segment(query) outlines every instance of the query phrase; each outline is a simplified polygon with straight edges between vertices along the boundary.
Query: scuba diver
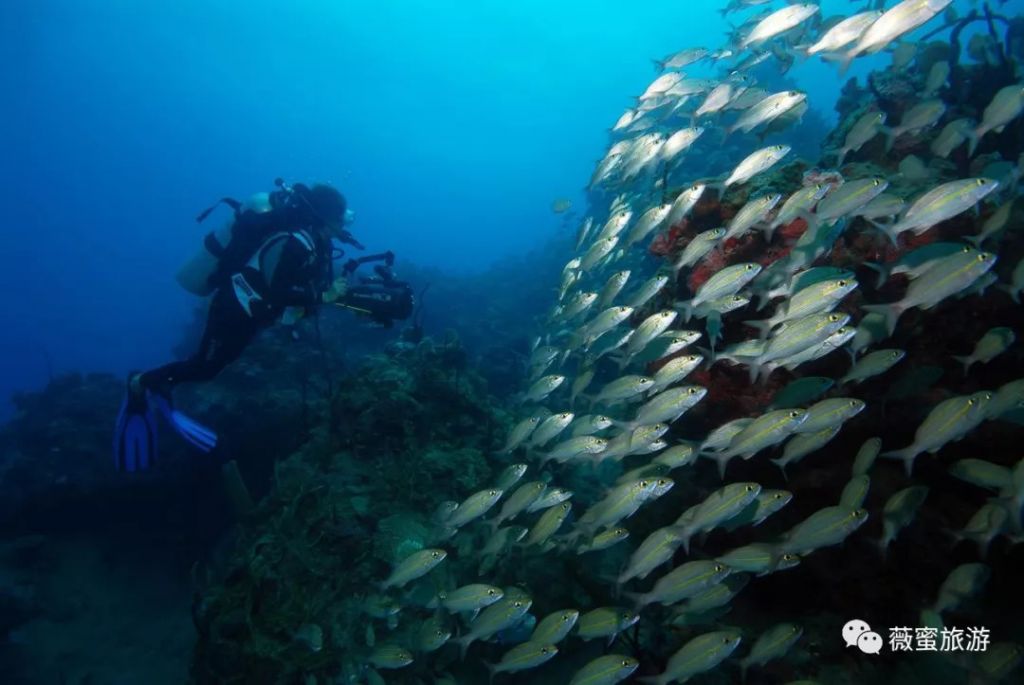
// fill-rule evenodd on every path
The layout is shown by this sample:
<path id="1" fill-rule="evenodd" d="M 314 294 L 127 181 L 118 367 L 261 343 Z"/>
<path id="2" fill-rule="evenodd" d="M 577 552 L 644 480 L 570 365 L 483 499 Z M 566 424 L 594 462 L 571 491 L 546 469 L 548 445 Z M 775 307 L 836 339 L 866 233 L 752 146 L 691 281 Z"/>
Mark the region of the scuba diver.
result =
<path id="1" fill-rule="evenodd" d="M 221 203 L 234 209 L 234 217 L 223 229 L 206 235 L 203 249 L 178 272 L 178 283 L 194 294 L 211 297 L 205 329 L 195 355 L 148 371 L 129 373 L 126 395 L 117 421 L 114 447 L 116 468 L 128 472 L 149 469 L 156 455 L 156 427 L 154 407 L 181 436 L 206 453 L 217 445 L 217 434 L 174 409 L 171 392 L 178 384 L 208 381 L 240 356 L 257 334 L 297 311 L 310 310 L 322 304 L 335 304 L 365 315 L 386 326 L 395 318 L 406 318 L 412 309 L 412 294 L 408 284 L 395 280 L 390 270 L 394 255 L 386 253 L 347 262 L 342 276 L 334 278 L 335 240 L 364 249 L 346 229 L 354 217 L 341 193 L 329 185 L 288 185 L 278 178 L 276 191 L 255 195 L 244 203 L 226 197 L 200 214 L 196 221 L 201 222 Z M 372 260 L 387 261 L 387 268 L 377 267 L 378 278 L 364 279 L 361 285 L 348 286 L 357 266 Z"/>

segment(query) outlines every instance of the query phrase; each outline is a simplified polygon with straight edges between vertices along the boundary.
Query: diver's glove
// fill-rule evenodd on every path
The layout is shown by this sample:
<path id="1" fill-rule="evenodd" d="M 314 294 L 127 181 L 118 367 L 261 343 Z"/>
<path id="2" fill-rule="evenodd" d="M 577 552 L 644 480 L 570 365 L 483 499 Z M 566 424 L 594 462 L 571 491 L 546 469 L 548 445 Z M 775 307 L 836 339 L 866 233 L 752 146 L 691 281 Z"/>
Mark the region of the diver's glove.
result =
<path id="1" fill-rule="evenodd" d="M 333 303 L 344 297 L 349 287 L 347 278 L 343 277 L 340 277 L 335 280 L 327 291 L 325 291 L 322 297 L 323 302 L 328 303 Z"/>

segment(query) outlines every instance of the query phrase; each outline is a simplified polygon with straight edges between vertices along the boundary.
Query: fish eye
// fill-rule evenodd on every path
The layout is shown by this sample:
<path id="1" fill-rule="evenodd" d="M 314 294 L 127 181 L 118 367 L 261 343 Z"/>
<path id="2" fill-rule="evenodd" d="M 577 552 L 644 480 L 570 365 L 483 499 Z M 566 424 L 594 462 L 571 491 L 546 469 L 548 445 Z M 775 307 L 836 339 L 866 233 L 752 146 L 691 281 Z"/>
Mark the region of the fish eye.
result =
<path id="1" fill-rule="evenodd" d="M 570 505 L 567 503 L 563 503 L 561 508 L 562 508 L 563 511 L 567 511 L 568 510 Z"/>
<path id="2" fill-rule="evenodd" d="M 968 246 L 965 245 L 962 249 L 962 253 L 966 253 L 965 254 L 970 252 L 972 248 Z"/>
<path id="3" fill-rule="evenodd" d="M 746 492 L 750 492 L 754 490 L 755 489 L 753 485 L 748 485 L 744 488 Z"/>
<path id="4" fill-rule="evenodd" d="M 774 499 L 781 499 L 783 498 L 783 494 L 781 493 L 775 493 L 773 496 Z"/>
<path id="5" fill-rule="evenodd" d="M 986 261 L 986 255 L 984 254 L 979 254 L 978 259 L 979 262 L 983 262 Z"/>
<path id="6" fill-rule="evenodd" d="M 490 588 L 489 590 L 488 588 L 487 594 L 490 596 L 492 596 L 496 594 L 496 590 L 494 588 Z"/>
<path id="7" fill-rule="evenodd" d="M 976 180 L 976 184 L 979 186 L 981 186 L 985 184 L 985 180 L 980 178 Z"/>
<path id="8" fill-rule="evenodd" d="M 723 565 L 719 564 L 715 566 L 715 570 L 716 572 L 720 572 L 725 570 L 725 568 Z"/>
<path id="9" fill-rule="evenodd" d="M 858 400 L 854 399 L 850 401 L 849 406 L 854 407 L 858 406 Z"/>
<path id="10" fill-rule="evenodd" d="M 789 416 L 791 417 L 789 418 L 797 418 L 801 415 L 800 414 L 799 412 L 794 410 L 790 412 Z"/>
<path id="11" fill-rule="evenodd" d="M 967 403 L 969 406 L 973 406 L 976 402 L 977 401 L 973 398 L 970 398 Z"/>
<path id="12" fill-rule="evenodd" d="M 629 659 L 624 659 L 620 662 L 622 667 L 627 667 L 631 665 L 631 663 Z"/>
<path id="13" fill-rule="evenodd" d="M 433 552 L 432 554 L 432 558 L 436 559 L 440 557 L 440 552 Z"/>
<path id="14" fill-rule="evenodd" d="M 695 392 L 697 392 L 696 388 L 692 387 L 688 389 L 688 394 L 692 395 L 697 393 Z"/>
<path id="15" fill-rule="evenodd" d="M 755 267 L 751 264 L 747 264 L 745 268 L 748 271 L 752 270 Z"/>
<path id="16" fill-rule="evenodd" d="M 829 320 L 832 322 L 839 321 L 842 317 L 838 314 L 834 314 L 830 315 Z"/>
<path id="17" fill-rule="evenodd" d="M 873 180 L 873 185 L 877 187 L 882 182 L 877 178 Z"/>
<path id="18" fill-rule="evenodd" d="M 845 287 L 847 284 L 848 283 L 844 280 L 841 280 L 836 284 L 840 287 Z"/>

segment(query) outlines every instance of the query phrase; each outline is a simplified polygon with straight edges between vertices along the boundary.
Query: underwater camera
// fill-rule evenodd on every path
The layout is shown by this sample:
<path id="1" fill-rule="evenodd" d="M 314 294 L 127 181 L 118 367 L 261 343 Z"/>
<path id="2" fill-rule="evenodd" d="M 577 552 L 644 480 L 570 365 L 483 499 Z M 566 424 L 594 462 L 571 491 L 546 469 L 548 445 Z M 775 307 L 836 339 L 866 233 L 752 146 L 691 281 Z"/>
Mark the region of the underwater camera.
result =
<path id="1" fill-rule="evenodd" d="M 349 260 L 344 267 L 344 274 L 351 280 L 347 293 L 334 305 L 351 310 L 370 319 L 375 323 L 386 328 L 392 327 L 395 320 L 405 320 L 412 314 L 414 306 L 414 297 L 412 288 L 408 283 L 397 279 L 392 269 L 395 254 L 389 251 L 376 255 L 371 255 Z M 375 275 L 370 277 L 361 276 L 355 284 L 351 282 L 356 270 L 364 264 L 375 261 L 383 263 L 375 265 L 373 270 Z"/>

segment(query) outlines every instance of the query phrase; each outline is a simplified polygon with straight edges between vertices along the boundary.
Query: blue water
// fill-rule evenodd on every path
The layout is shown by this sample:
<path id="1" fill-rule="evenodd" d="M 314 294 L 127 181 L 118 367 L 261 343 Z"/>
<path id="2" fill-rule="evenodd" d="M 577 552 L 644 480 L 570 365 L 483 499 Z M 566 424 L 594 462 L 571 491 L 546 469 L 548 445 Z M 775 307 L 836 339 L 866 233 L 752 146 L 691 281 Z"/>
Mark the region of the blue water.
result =
<path id="1" fill-rule="evenodd" d="M 642 12 L 614 0 L 567 2 L 524 1 L 270 2 L 238 1 L 141 3 L 124 0 L 43 0 L 5 4 L 0 11 L 0 88 L 12 96 L 0 112 L 4 207 L 4 267 L 0 272 L 0 418 L 9 417 L 11 392 L 43 386 L 50 374 L 76 370 L 121 372 L 165 362 L 197 303 L 174 282 L 174 272 L 224 214 L 199 227 L 192 217 L 221 195 L 245 196 L 268 188 L 275 177 L 332 181 L 342 189 L 358 216 L 353 232 L 372 250 L 392 248 L 406 260 L 455 272 L 474 272 L 543 243 L 563 225 L 550 203 L 563 196 L 582 206 L 581 189 L 607 144 L 605 131 L 655 74 L 649 60 L 694 44 L 721 45 L 727 25 L 716 10 L 720 2 L 645 1 Z M 828 67 L 816 61 L 793 71 L 814 102 L 834 102 L 840 84 Z"/>

